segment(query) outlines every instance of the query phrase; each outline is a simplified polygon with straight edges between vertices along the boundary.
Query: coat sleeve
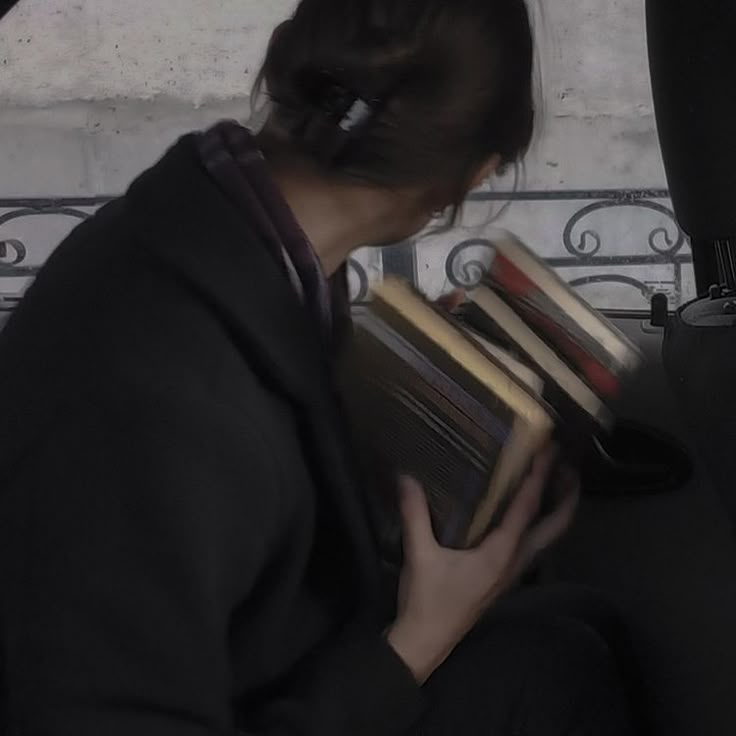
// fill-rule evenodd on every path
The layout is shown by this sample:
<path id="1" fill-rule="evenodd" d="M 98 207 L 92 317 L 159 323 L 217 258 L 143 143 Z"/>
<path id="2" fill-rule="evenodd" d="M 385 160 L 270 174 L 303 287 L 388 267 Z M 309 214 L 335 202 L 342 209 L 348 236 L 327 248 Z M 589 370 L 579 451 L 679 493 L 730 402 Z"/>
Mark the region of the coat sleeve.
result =
<path id="1" fill-rule="evenodd" d="M 32 736 L 221 736 L 236 734 L 231 703 L 233 685 L 228 638 L 231 615 L 237 603 L 246 600 L 256 586 L 277 541 L 280 488 L 274 486 L 273 458 L 258 433 L 244 421 L 206 419 L 194 398 L 131 400 L 119 397 L 108 401 L 79 399 L 33 447 L 5 478 L 0 507 L 6 550 L 13 562 L 5 566 L 2 607 L 11 733 Z M 252 736 L 392 735 L 406 732 L 421 710 L 421 693 L 404 664 L 376 632 L 349 639 L 318 655 L 271 717 Z"/>

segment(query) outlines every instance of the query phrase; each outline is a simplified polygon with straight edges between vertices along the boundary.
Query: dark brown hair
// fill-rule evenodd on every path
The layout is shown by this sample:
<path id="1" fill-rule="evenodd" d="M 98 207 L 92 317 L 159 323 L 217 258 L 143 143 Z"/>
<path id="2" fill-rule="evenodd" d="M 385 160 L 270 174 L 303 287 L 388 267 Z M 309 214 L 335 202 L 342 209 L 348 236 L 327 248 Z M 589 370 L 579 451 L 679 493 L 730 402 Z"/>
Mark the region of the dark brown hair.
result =
<path id="1" fill-rule="evenodd" d="M 265 137 L 298 154 L 308 156 L 332 174 L 388 188 L 417 185 L 439 189 L 459 204 L 479 167 L 495 154 L 500 156 L 503 167 L 518 161 L 527 150 L 533 135 L 535 115 L 533 87 L 534 45 L 528 10 L 524 0 L 302 0 L 293 16 L 275 32 L 253 94 L 257 102 L 265 91 L 272 102 Z"/>

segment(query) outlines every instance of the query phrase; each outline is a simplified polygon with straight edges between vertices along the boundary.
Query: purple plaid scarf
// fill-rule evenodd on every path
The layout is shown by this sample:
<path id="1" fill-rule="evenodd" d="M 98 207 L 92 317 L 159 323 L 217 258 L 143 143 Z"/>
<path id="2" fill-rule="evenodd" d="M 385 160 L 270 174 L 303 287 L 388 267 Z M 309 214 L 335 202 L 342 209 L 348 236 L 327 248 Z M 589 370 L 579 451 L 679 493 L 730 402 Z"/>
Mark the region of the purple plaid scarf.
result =
<path id="1" fill-rule="evenodd" d="M 222 121 L 199 136 L 199 150 L 204 165 L 220 188 L 249 218 L 254 227 L 274 251 L 318 325 L 328 347 L 333 347 L 340 339 L 350 319 L 350 312 L 347 281 L 347 269 L 344 268 L 328 281 L 313 247 L 272 178 L 266 161 L 250 131 L 235 121 Z"/>

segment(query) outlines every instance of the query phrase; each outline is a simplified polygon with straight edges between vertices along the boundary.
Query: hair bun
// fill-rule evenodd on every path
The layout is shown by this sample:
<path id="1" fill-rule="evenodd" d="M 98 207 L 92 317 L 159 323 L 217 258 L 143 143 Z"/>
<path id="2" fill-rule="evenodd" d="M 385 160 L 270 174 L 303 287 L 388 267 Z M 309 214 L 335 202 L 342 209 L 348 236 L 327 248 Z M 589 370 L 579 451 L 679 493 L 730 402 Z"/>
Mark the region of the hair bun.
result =
<path id="1" fill-rule="evenodd" d="M 300 140 L 323 161 L 332 163 L 375 119 L 381 106 L 381 101 L 376 98 L 368 99 L 341 81 L 338 75 L 323 69 L 308 68 L 302 71 L 296 80 L 305 102 L 305 112 L 301 121 L 291 133 Z"/>

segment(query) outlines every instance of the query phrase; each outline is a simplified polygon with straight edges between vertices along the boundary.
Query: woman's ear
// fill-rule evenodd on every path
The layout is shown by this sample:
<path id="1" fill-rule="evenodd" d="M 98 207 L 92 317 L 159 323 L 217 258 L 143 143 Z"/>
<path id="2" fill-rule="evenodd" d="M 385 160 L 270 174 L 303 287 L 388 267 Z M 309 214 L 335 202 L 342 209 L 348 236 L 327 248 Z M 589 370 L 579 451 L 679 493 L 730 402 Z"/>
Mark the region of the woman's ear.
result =
<path id="1" fill-rule="evenodd" d="M 499 154 L 495 154 L 483 164 L 477 172 L 472 181 L 471 191 L 480 187 L 484 182 L 492 177 L 501 165 L 502 158 Z"/>

